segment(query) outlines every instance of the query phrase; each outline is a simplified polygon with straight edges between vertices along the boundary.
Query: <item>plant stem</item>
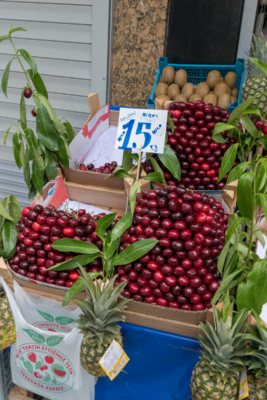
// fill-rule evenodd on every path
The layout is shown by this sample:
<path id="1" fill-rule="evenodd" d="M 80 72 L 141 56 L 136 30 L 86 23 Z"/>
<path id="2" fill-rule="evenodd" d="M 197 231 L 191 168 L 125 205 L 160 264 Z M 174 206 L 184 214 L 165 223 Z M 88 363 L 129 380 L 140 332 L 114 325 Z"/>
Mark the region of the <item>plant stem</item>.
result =
<path id="1" fill-rule="evenodd" d="M 254 203 L 253 205 L 252 216 L 252 220 L 250 237 L 248 251 L 247 256 L 245 261 L 245 265 L 249 259 L 250 254 L 252 246 L 253 236 L 253 226 L 254 222 L 255 210 Z M 253 180 L 253 195 L 255 199 L 256 193 L 256 174 L 258 166 L 258 162 L 255 167 L 254 175 Z"/>
<path id="2" fill-rule="evenodd" d="M 14 51 L 16 55 L 16 57 L 25 75 L 27 82 L 27 83 L 31 89 L 34 95 L 34 91 L 32 85 L 31 85 L 29 77 L 26 70 L 25 69 L 21 61 L 17 51 L 13 42 L 11 38 L 11 36 L 9 39 L 13 47 Z"/>

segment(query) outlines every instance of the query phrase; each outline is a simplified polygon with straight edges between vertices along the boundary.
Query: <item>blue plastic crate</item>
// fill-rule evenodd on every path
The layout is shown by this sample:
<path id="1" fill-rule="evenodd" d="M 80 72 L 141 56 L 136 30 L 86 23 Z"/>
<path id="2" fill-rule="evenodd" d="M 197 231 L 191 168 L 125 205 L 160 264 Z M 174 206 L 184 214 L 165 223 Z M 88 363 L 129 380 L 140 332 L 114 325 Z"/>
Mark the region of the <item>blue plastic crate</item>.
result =
<path id="1" fill-rule="evenodd" d="M 180 69 L 184 69 L 187 73 L 187 81 L 194 84 L 196 86 L 198 83 L 206 81 L 208 73 L 213 70 L 218 70 L 224 78 L 228 72 L 235 72 L 237 76 L 236 84 L 235 87 L 239 89 L 239 97 L 237 101 L 233 103 L 229 106 L 229 112 L 232 112 L 241 102 L 241 90 L 244 82 L 245 74 L 244 59 L 237 59 L 236 65 L 201 65 L 179 64 L 168 64 L 168 59 L 165 57 L 159 57 L 159 67 L 154 85 L 152 90 L 151 97 L 147 101 L 147 109 L 155 109 L 154 95 L 156 86 L 162 74 L 163 69 L 167 66 L 171 66 L 177 71 Z"/>

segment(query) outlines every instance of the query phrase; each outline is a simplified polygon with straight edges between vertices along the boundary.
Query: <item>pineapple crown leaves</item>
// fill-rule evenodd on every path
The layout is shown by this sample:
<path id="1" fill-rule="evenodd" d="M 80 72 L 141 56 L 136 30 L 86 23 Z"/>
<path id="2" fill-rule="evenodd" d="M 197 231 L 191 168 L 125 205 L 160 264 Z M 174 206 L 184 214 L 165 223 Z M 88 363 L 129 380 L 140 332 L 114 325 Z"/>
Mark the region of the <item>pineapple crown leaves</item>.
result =
<path id="1" fill-rule="evenodd" d="M 256 58 L 260 60 L 261 62 L 266 63 L 267 59 L 267 42 L 264 37 L 263 32 L 259 32 L 261 33 L 257 36 L 253 35 L 251 43 L 250 51 L 246 53 L 248 57 L 248 61 L 246 62 L 246 66 L 248 74 L 248 79 L 253 78 L 262 78 L 266 76 L 263 72 L 260 71 L 258 67 L 249 60 L 249 58 Z"/>
<path id="2" fill-rule="evenodd" d="M 251 358 L 248 362 L 249 366 L 249 370 L 252 370 L 256 376 L 262 376 L 267 377 L 267 328 L 262 321 L 258 315 L 254 310 L 252 313 L 256 320 L 257 324 L 256 328 L 248 326 L 250 333 L 251 344 L 249 350 L 249 354 Z"/>

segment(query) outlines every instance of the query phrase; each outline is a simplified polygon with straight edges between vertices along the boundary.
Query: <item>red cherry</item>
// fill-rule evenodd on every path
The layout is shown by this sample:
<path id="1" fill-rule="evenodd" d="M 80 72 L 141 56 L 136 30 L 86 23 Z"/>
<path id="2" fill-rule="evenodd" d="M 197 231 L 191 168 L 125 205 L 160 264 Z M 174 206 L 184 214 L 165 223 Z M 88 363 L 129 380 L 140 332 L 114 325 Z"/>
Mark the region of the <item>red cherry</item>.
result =
<path id="1" fill-rule="evenodd" d="M 168 302 L 165 298 L 161 297 L 158 297 L 156 300 L 156 304 L 159 306 L 163 307 L 167 307 L 168 303 Z"/>
<path id="2" fill-rule="evenodd" d="M 25 87 L 24 92 L 24 97 L 26 98 L 30 98 L 32 95 L 32 91 L 30 87 Z"/>

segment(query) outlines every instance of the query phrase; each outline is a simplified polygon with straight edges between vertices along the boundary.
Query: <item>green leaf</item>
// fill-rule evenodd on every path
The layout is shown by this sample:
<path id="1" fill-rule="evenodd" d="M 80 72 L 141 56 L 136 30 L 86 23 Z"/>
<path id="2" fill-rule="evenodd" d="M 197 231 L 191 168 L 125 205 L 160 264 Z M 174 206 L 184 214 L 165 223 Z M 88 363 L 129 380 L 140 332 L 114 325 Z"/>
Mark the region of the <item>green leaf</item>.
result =
<path id="1" fill-rule="evenodd" d="M 225 243 L 227 243 L 231 238 L 231 237 L 235 231 L 240 225 L 244 220 L 244 217 L 237 217 L 229 226 L 226 232 Z"/>
<path id="2" fill-rule="evenodd" d="M 71 239 L 59 239 L 51 245 L 53 248 L 62 252 L 70 252 L 86 254 L 95 254 L 100 252 L 98 248 L 94 245 L 90 243 L 86 242 L 78 241 Z"/>
<path id="3" fill-rule="evenodd" d="M 16 196 L 10 195 L 9 198 L 9 213 L 12 218 L 16 224 L 18 222 L 21 214 L 21 211 L 20 206 L 18 200 L 14 197 Z"/>
<path id="4" fill-rule="evenodd" d="M 24 87 L 22 90 L 20 104 L 20 119 L 22 123 L 26 126 L 27 126 L 26 112 L 26 108 L 24 94 Z"/>
<path id="5" fill-rule="evenodd" d="M 142 179 L 154 182 L 161 182 L 162 177 L 160 173 L 158 172 L 153 172 L 148 174 Z"/>
<path id="6" fill-rule="evenodd" d="M 267 195 L 265 194 L 258 194 L 258 195 L 260 199 L 261 204 L 263 209 L 266 220 L 267 220 Z"/>
<path id="7" fill-rule="evenodd" d="M 63 125 L 65 128 L 65 132 L 64 134 L 66 139 L 66 143 L 69 144 L 70 144 L 76 135 L 76 133 L 74 129 L 70 123 L 66 120 L 65 121 L 63 124 Z M 67 153 L 70 159 L 71 158 L 71 154 L 67 152 Z"/>
<path id="8" fill-rule="evenodd" d="M 38 72 L 37 72 L 34 74 L 31 68 L 27 71 L 28 72 L 30 77 L 37 92 L 41 94 L 47 99 L 48 99 L 48 94 L 46 88 L 42 79 Z"/>
<path id="9" fill-rule="evenodd" d="M 134 213 L 134 211 L 136 203 L 136 195 L 141 192 L 140 185 L 139 181 L 134 181 L 133 185 L 130 187 L 129 196 L 129 203 L 132 214 Z"/>
<path id="10" fill-rule="evenodd" d="M 256 114 L 260 116 L 261 118 L 261 114 L 258 108 L 254 107 L 247 107 L 245 111 L 244 110 L 242 114 L 244 115 L 247 114 Z"/>
<path id="11" fill-rule="evenodd" d="M 122 166 L 124 170 L 129 171 L 131 169 L 132 165 L 132 158 L 129 156 L 131 155 L 131 151 L 125 150 L 124 149 L 123 155 L 123 159 Z"/>
<path id="12" fill-rule="evenodd" d="M 256 127 L 248 115 L 242 115 L 241 119 L 244 126 L 247 131 L 255 138 L 257 136 L 258 132 L 257 128 Z"/>
<path id="13" fill-rule="evenodd" d="M 64 140 L 61 136 L 58 136 L 58 150 L 57 154 L 56 154 L 60 162 L 65 168 L 69 169 L 69 159 L 66 148 L 67 145 Z"/>
<path id="14" fill-rule="evenodd" d="M 18 51 L 30 66 L 32 71 L 34 74 L 37 73 L 37 67 L 35 62 L 31 55 L 25 50 L 23 49 L 18 49 Z"/>
<path id="15" fill-rule="evenodd" d="M 19 31 L 27 31 L 27 30 L 21 27 L 17 27 L 19 28 L 10 29 L 8 34 L 9 36 L 13 33 Z"/>
<path id="16" fill-rule="evenodd" d="M 22 165 L 20 159 L 20 155 L 19 151 L 20 149 L 20 145 L 19 138 L 17 133 L 16 132 L 13 136 L 12 142 L 13 146 L 13 152 L 15 161 L 19 169 L 20 169 Z"/>
<path id="17" fill-rule="evenodd" d="M 57 165 L 55 159 L 55 154 L 48 149 L 46 147 L 46 173 L 50 178 L 54 179 L 57 175 Z"/>
<path id="18" fill-rule="evenodd" d="M 43 179 L 43 174 L 35 161 L 33 161 L 32 166 L 32 178 L 34 185 L 36 188 L 39 194 L 42 195 L 43 193 L 44 180 Z"/>
<path id="19" fill-rule="evenodd" d="M 43 105 L 47 110 L 49 114 L 50 118 L 53 122 L 55 126 L 57 132 L 61 135 L 63 135 L 66 130 L 65 126 L 59 120 L 51 104 L 47 99 L 46 97 L 39 93 L 37 93 L 36 98 L 36 103 L 39 107 L 39 105 Z"/>
<path id="20" fill-rule="evenodd" d="M 223 279 L 220 286 L 217 291 L 216 291 L 212 300 L 213 305 L 214 304 L 218 301 L 221 296 L 229 290 L 229 286 L 233 281 L 235 277 L 239 274 L 240 274 L 240 270 L 238 270 L 229 275 L 225 278 L 223 278 Z"/>
<path id="21" fill-rule="evenodd" d="M 31 199 L 35 198 L 36 194 L 37 196 L 37 191 L 31 179 L 30 182 L 30 188 L 28 194 L 28 198 Z"/>
<path id="22" fill-rule="evenodd" d="M 34 147 L 32 147 L 31 149 L 33 156 L 34 161 L 35 159 L 36 164 L 39 168 L 44 169 L 44 162 L 42 157 L 38 150 Z"/>
<path id="23" fill-rule="evenodd" d="M 167 118 L 167 122 L 169 125 L 171 129 L 172 133 L 173 135 L 174 133 L 175 128 L 174 125 L 174 121 L 173 123 L 172 119 L 168 113 Z"/>
<path id="24" fill-rule="evenodd" d="M 260 166 L 259 170 L 257 172 L 256 177 L 256 181 L 255 188 L 257 194 L 264 185 L 266 181 L 267 176 L 266 171 L 266 165 L 262 163 Z"/>
<path id="25" fill-rule="evenodd" d="M 174 177 L 176 179 L 180 180 L 181 178 L 181 171 L 179 162 L 177 157 L 173 151 L 169 146 L 165 144 L 164 149 L 164 154 L 158 154 L 158 156 L 160 160 L 171 173 Z"/>
<path id="26" fill-rule="evenodd" d="M 159 172 L 161 175 L 161 182 L 165 185 L 163 186 L 167 187 L 167 185 L 164 175 L 163 171 L 153 156 L 149 157 L 149 158 L 151 162 L 155 172 Z"/>
<path id="27" fill-rule="evenodd" d="M 14 249 L 16 247 L 18 232 L 14 224 L 15 223 L 7 219 L 4 221 L 2 235 L 3 245 L 3 249 L 6 254 L 10 254 Z"/>
<path id="28" fill-rule="evenodd" d="M 5 40 L 9 40 L 9 37 L 7 36 L 1 36 L 0 39 L 0 43 Z"/>
<path id="29" fill-rule="evenodd" d="M 267 148 L 267 136 L 263 136 L 255 142 L 255 145 L 259 145 L 263 144 L 265 151 Z"/>
<path id="30" fill-rule="evenodd" d="M 0 200 L 0 216 L 2 216 L 6 219 L 11 221 L 14 222 L 13 218 L 9 215 L 6 209 L 5 202 L 3 201 L 2 203 Z"/>
<path id="31" fill-rule="evenodd" d="M 114 257 L 112 264 L 112 266 L 129 264 L 135 261 L 151 250 L 158 242 L 157 240 L 149 239 L 144 239 L 146 240 L 141 240 L 136 242 L 132 244 Z"/>
<path id="32" fill-rule="evenodd" d="M 128 174 L 128 172 L 124 169 L 121 167 L 117 167 L 114 172 L 113 174 L 115 177 L 122 178 L 132 178 L 132 176 Z"/>
<path id="33" fill-rule="evenodd" d="M 251 220 L 252 220 L 253 216 L 254 198 L 253 199 L 252 189 L 253 175 L 252 171 L 247 173 L 243 174 L 240 178 L 238 182 L 237 191 L 237 202 L 238 208 L 242 216 Z"/>
<path id="34" fill-rule="evenodd" d="M 259 94 L 256 94 L 240 104 L 239 106 L 235 108 L 233 112 L 231 114 L 229 120 L 228 118 L 228 123 L 230 124 L 236 120 L 252 103 Z M 260 93 L 261 95 L 264 93 Z"/>
<path id="35" fill-rule="evenodd" d="M 238 143 L 231 145 L 225 153 L 222 161 L 221 168 L 219 175 L 218 183 L 219 182 L 224 178 L 224 177 L 231 169 L 235 161 L 236 157 L 236 155 L 239 145 Z"/>
<path id="36" fill-rule="evenodd" d="M 108 214 L 102 217 L 97 221 L 97 225 L 96 232 L 99 237 L 103 240 L 104 240 L 104 236 L 105 232 L 110 225 L 112 224 L 116 217 L 116 213 L 110 213 L 112 214 Z"/>
<path id="37" fill-rule="evenodd" d="M 79 266 L 83 266 L 89 264 L 96 258 L 100 256 L 100 254 L 96 254 L 92 255 L 79 255 L 67 261 L 65 261 L 50 268 L 48 270 L 64 271 L 66 270 L 78 268 Z M 55 247 L 53 246 L 52 246 L 53 248 Z"/>
<path id="38" fill-rule="evenodd" d="M 6 132 L 4 136 L 3 141 L 4 145 L 6 145 L 6 141 L 9 133 L 13 125 L 12 123 L 11 127 L 10 125 Z"/>
<path id="39" fill-rule="evenodd" d="M 218 143 L 226 143 L 226 141 L 222 136 L 220 133 L 226 131 L 233 130 L 231 129 L 236 129 L 236 127 L 227 123 L 216 123 L 214 127 L 212 138 L 212 139 Z"/>
<path id="40" fill-rule="evenodd" d="M 38 146 L 37 145 L 36 139 L 34 133 L 32 129 L 28 128 L 27 127 L 24 131 L 25 133 L 26 139 L 29 145 L 32 151 L 33 146 L 36 150 Z"/>
<path id="41" fill-rule="evenodd" d="M 259 227 L 251 221 L 250 220 L 245 218 L 244 222 L 251 231 L 253 226 L 253 233 L 259 241 L 264 248 L 265 242 L 265 241 L 262 233 Z"/>
<path id="42" fill-rule="evenodd" d="M 26 145 L 25 155 L 25 167 L 23 172 L 24 174 L 24 179 L 29 189 L 31 188 L 31 184 L 30 171 L 29 160 L 29 156 L 28 145 Z"/>
<path id="43" fill-rule="evenodd" d="M 45 146 L 49 149 L 49 150 L 54 151 L 58 150 L 58 135 L 53 122 L 51 119 L 47 109 L 43 104 L 39 104 L 41 105 L 37 106 L 36 113 L 36 124 L 37 124 L 36 128 L 37 134 L 41 142 Z"/>
<path id="44" fill-rule="evenodd" d="M 6 67 L 2 76 L 2 82 L 1 80 L 2 90 L 6 97 L 7 97 L 7 92 L 8 82 L 10 70 L 11 64 L 15 57 L 13 57 L 8 63 Z"/>
<path id="45" fill-rule="evenodd" d="M 259 60 L 260 59 L 254 58 L 249 58 L 249 62 L 250 61 L 255 65 L 266 75 L 267 75 L 267 68 L 266 64 Z"/>
<path id="46" fill-rule="evenodd" d="M 238 180 L 247 169 L 250 164 L 250 162 L 244 162 L 239 164 L 231 170 L 228 177 L 226 185 L 236 180 Z"/>
<path id="47" fill-rule="evenodd" d="M 19 151 L 20 156 L 20 160 L 23 167 L 25 168 L 25 162 L 24 149 L 24 145 L 23 141 L 21 141 L 20 146 L 20 153 Z"/>
<path id="48" fill-rule="evenodd" d="M 132 214 L 130 211 L 127 213 L 119 220 L 111 231 L 111 241 L 113 242 L 122 236 L 122 235 L 132 224 Z"/>
<path id="49" fill-rule="evenodd" d="M 81 278 L 79 278 L 71 287 L 68 291 L 64 297 L 62 305 L 63 307 L 68 305 L 72 298 L 85 289 L 85 285 L 83 279 Z"/>

